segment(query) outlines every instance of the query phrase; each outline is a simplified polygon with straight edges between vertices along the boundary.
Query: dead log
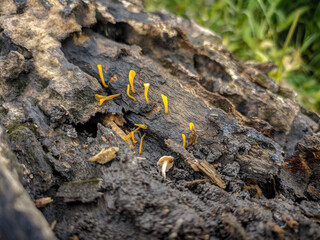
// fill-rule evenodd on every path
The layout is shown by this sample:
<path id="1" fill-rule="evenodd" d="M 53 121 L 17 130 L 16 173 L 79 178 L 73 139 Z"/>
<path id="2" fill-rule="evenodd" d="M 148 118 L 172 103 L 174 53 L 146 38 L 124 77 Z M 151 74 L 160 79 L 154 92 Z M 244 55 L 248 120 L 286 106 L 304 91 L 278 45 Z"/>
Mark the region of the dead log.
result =
<path id="1" fill-rule="evenodd" d="M 0 172 L 9 171 L 11 175 L 22 165 L 21 183 L 32 199 L 53 199 L 51 203 L 40 208 L 44 217 L 52 226 L 57 237 L 63 239 L 179 238 L 183 239 L 240 237 L 251 239 L 282 237 L 309 239 L 319 239 L 319 192 L 319 137 L 315 134 L 319 127 L 319 116 L 300 107 L 295 98 L 295 93 L 278 85 L 266 74 L 272 66 L 243 63 L 226 50 L 219 36 L 190 21 L 176 17 L 168 13 L 144 13 L 142 1 L 87 1 L 29 0 L 0 2 L 0 122 L 7 130 L 10 147 L 19 163 L 10 170 L 1 165 Z M 8 206 L 9 199 L 23 202 L 29 209 L 17 217 L 12 206 L 1 208 L 0 219 L 7 219 L 11 212 L 9 224 L 18 219 L 24 222 L 12 238 L 30 234 L 25 227 L 38 228 L 32 233 L 40 239 L 53 237 L 48 227 L 16 178 L 9 183 L 5 175 L 0 175 L 0 183 L 19 185 L 19 195 L 12 194 L 15 188 L 7 193 L 1 184 L 0 197 Z M 157 162 L 161 156 L 175 156 L 174 166 L 166 174 L 165 181 L 161 176 Z M 119 149 L 111 161 L 99 164 L 87 160 L 111 147 Z M 127 95 L 129 70 L 136 71 L 134 83 L 135 93 L 130 92 L 136 101 Z M 100 105 L 94 94 L 105 96 L 122 94 Z M 13 227 L 0 224 L 0 234 L 7 234 Z M 96 64 L 101 64 L 107 88 L 103 84 Z M 144 93 L 144 83 L 150 83 L 147 105 Z M 182 133 L 189 138 L 190 145 L 183 149 Z M 168 98 L 168 114 L 166 114 L 161 95 Z M 196 128 L 192 136 L 189 127 L 191 121 Z M 141 155 L 138 145 L 145 135 Z M 136 128 L 135 124 L 145 124 L 147 129 Z M 122 140 L 132 132 L 131 140 Z"/>
<path id="2" fill-rule="evenodd" d="M 47 222 L 39 210 L 37 210 L 33 202 L 21 184 L 19 178 L 21 176 L 22 170 L 18 163 L 16 156 L 11 152 L 5 134 L 5 129 L 0 126 L 0 197 L 0 239 L 7 239 L 56 239 Z"/>

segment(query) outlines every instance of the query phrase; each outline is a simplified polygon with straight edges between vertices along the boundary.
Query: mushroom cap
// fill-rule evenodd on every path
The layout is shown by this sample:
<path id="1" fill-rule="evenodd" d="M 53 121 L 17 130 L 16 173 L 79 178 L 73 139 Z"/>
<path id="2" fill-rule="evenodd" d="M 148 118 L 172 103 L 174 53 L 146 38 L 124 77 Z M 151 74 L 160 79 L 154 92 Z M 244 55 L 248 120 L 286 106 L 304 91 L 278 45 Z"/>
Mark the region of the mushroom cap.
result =
<path id="1" fill-rule="evenodd" d="M 166 168 L 165 172 L 166 170 L 166 172 L 170 170 L 172 167 L 174 163 L 174 157 L 170 156 L 164 156 L 162 157 L 161 157 L 157 163 L 157 165 L 161 166 L 162 168 L 162 164 L 163 166 L 164 162 L 168 162 Z"/>
<path id="2" fill-rule="evenodd" d="M 130 70 L 129 75 L 129 80 L 133 80 L 135 78 L 136 72 L 134 70 Z"/>
<path id="3" fill-rule="evenodd" d="M 163 102 L 167 102 L 167 96 L 166 96 L 163 94 L 161 94 L 161 96 L 163 100 Z"/>
<path id="4" fill-rule="evenodd" d="M 107 96 L 98 95 L 100 94 L 95 94 L 95 95 L 96 100 L 100 101 L 98 100 L 105 98 Z"/>
<path id="5" fill-rule="evenodd" d="M 146 125 L 142 124 L 133 124 L 136 126 L 143 129 L 147 129 L 148 127 Z"/>
<path id="6" fill-rule="evenodd" d="M 189 128 L 190 126 L 190 131 L 192 131 L 194 127 L 194 124 L 191 122 L 190 121 Z"/>

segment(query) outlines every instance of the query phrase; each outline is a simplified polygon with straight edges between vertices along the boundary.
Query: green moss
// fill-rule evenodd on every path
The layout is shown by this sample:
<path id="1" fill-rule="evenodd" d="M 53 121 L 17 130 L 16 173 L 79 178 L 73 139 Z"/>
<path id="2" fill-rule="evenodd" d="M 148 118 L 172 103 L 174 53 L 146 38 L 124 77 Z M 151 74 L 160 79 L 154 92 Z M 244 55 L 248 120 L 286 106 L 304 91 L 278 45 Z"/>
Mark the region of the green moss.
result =
<path id="1" fill-rule="evenodd" d="M 48 86 L 50 81 L 48 79 L 42 78 L 38 78 L 36 82 L 38 83 L 40 90 L 44 89 Z"/>
<path id="2" fill-rule="evenodd" d="M 37 139 L 36 134 L 36 130 L 35 126 L 29 123 L 24 124 L 12 124 L 7 128 L 9 132 L 8 136 L 10 141 L 20 153 L 22 153 L 18 155 L 20 156 L 19 161 L 29 167 L 33 169 L 32 172 L 36 174 L 42 171 L 48 174 L 52 174 L 52 170 L 49 164 L 50 162 L 46 154 L 43 149 L 41 143 Z M 53 181 L 49 175 L 42 175 L 38 175 L 46 182 L 50 183 Z"/>
<path id="3" fill-rule="evenodd" d="M 17 123 L 13 123 L 6 126 L 4 127 L 7 129 L 9 137 L 13 134 L 14 136 L 14 132 L 17 130 L 22 131 L 26 131 L 30 130 L 31 132 L 37 136 L 38 136 L 38 134 L 37 129 L 35 125 L 31 123 L 22 123 L 24 124 L 19 123 L 15 122 Z"/>

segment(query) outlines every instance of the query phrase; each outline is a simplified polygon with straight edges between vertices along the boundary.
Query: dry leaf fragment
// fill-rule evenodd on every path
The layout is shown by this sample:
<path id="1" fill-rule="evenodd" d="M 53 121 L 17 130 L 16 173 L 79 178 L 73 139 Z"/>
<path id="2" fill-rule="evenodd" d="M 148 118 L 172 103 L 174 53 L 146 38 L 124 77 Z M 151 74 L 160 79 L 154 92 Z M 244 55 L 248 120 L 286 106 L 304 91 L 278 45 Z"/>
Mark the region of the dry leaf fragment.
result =
<path id="1" fill-rule="evenodd" d="M 101 164 L 105 164 L 109 162 L 115 158 L 116 157 L 116 153 L 120 150 L 119 149 L 118 147 L 111 147 L 108 149 L 104 149 L 101 151 L 96 155 L 88 159 L 90 160 L 87 161 L 93 162 L 97 162 Z"/>

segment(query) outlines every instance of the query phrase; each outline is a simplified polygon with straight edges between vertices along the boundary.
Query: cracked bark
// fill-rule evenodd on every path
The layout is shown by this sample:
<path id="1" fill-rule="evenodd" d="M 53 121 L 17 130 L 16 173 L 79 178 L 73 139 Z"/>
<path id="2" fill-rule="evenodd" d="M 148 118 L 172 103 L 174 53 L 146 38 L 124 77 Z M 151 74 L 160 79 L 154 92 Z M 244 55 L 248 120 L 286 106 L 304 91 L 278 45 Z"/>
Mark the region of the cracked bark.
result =
<path id="1" fill-rule="evenodd" d="M 29 0 L 0 2 L 0 121 L 7 131 L 9 147 L 1 136 L 0 141 L 7 153 L 0 152 L 1 157 L 13 166 L 4 165 L 0 167 L 1 186 L 0 190 L 1 207 L 0 222 L 23 220 L 18 230 L 12 225 L 0 225 L 0 238 L 24 239 L 30 237 L 27 226 L 33 228 L 34 238 L 49 239 L 54 237 L 47 224 L 56 222 L 53 232 L 60 239 L 77 239 L 171 238 L 183 239 L 236 238 L 243 239 L 302 238 L 319 239 L 320 200 L 319 191 L 319 116 L 300 107 L 295 100 L 295 93 L 278 85 L 266 75 L 273 64 L 246 64 L 237 59 L 222 45 L 220 37 L 190 21 L 178 18 L 166 12 L 145 14 L 141 1 L 87 1 Z M 112 147 L 120 148 L 115 159 L 103 165 L 87 160 L 103 150 Z M 138 154 L 138 145 L 121 138 L 136 128 L 133 124 L 146 124 L 149 129 L 136 131 L 135 138 L 139 141 L 145 132 L 143 154 Z M 174 167 L 168 172 L 166 180 L 161 177 L 157 162 L 164 155 L 175 156 Z M 196 144 L 183 149 L 181 134 L 189 135 L 188 123 L 193 121 L 198 139 Z M 128 73 L 131 69 L 136 71 L 135 84 L 137 103 L 127 96 Z M 109 95 L 121 93 L 121 96 L 106 102 L 100 108 L 94 94 Z M 31 201 L 48 198 L 54 200 L 41 208 L 42 216 Z M 18 201 L 29 208 L 18 215 L 12 214 L 17 210 L 10 201 Z M 102 64 L 105 78 L 109 88 L 103 88 L 96 64 Z M 149 105 L 144 102 L 144 82 L 150 82 Z M 169 113 L 165 114 L 160 94 L 166 94 L 169 102 Z M 18 186 L 23 197 L 16 196 L 13 185 Z M 14 172 L 22 168 L 19 180 Z M 12 177 L 9 183 L 3 173 L 5 173 Z"/>

